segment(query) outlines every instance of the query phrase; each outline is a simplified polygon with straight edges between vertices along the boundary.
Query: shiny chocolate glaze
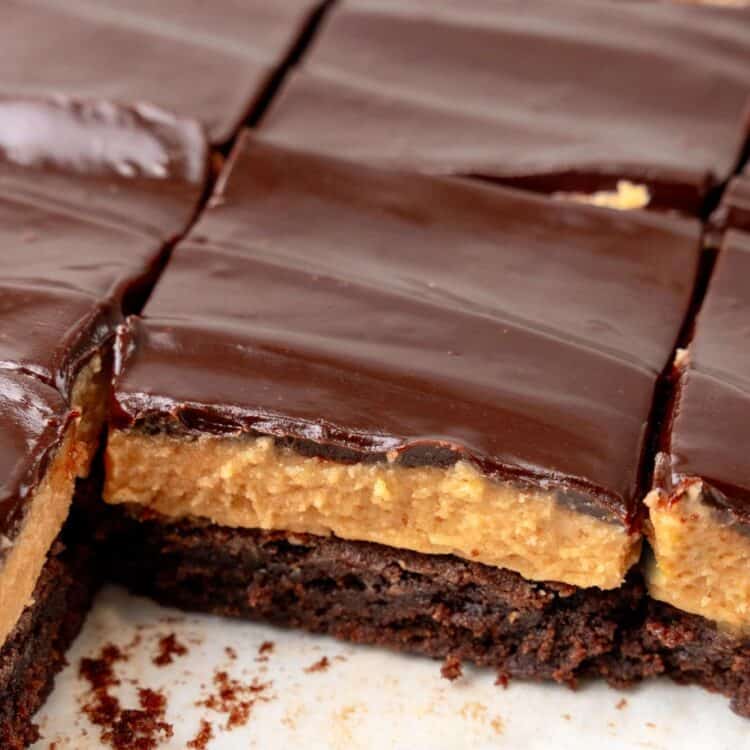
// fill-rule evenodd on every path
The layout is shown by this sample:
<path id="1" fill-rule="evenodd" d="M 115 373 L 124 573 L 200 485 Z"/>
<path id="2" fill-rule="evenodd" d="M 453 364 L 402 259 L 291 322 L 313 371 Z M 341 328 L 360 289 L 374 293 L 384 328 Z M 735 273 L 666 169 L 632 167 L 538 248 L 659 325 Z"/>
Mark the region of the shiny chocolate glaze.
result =
<path id="1" fill-rule="evenodd" d="M 670 421 L 665 432 L 656 485 L 669 492 L 682 482 L 700 479 L 705 481 L 707 499 L 722 508 L 728 510 L 743 524 L 750 524 L 750 463 L 748 459 L 748 437 L 750 433 L 750 281 L 750 234 L 731 230 L 726 233 L 717 264 L 703 307 L 697 319 L 695 334 L 689 350 L 689 358 L 680 375 Z"/>
<path id="2" fill-rule="evenodd" d="M 742 174 L 732 179 L 723 195 L 719 206 L 712 218 L 712 225 L 721 229 L 731 227 L 750 233 L 750 167 Z"/>
<path id="3" fill-rule="evenodd" d="M 248 135 L 235 149 L 208 210 L 175 251 L 141 318 L 132 320 L 119 336 L 115 418 L 117 426 L 219 434 L 265 434 L 320 446 L 321 456 L 332 447 L 355 454 L 432 454 L 439 465 L 447 453 L 467 457 L 488 474 L 580 497 L 621 523 L 636 523 L 641 460 L 655 385 L 668 362 L 690 303 L 700 252 L 700 227 L 695 221 L 646 212 L 624 213 L 579 205 L 477 183 L 394 172 L 276 147 Z"/>
<path id="4" fill-rule="evenodd" d="M 156 268 L 166 245 L 186 229 L 203 193 L 206 175 L 207 147 L 198 125 L 147 107 L 123 107 L 104 102 L 81 102 L 60 98 L 53 100 L 0 97 L 0 288 L 0 366 L 30 372 L 68 395 L 81 364 L 113 334 L 114 328 L 122 319 L 123 298 L 136 293 Z"/>
<path id="5" fill-rule="evenodd" d="M 201 0 L 134 0 L 123 3 L 119 0 L 9 0 L 3 4 L 0 32 L 0 91 L 13 93 L 64 94 L 80 97 L 156 105 L 179 116 L 201 121 L 215 144 L 227 141 L 250 113 L 305 28 L 311 14 L 320 3 L 315 0 L 225 0 L 219 5 Z"/>
<path id="6" fill-rule="evenodd" d="M 207 145 L 199 124 L 178 120 L 150 106 L 127 107 L 99 101 L 0 96 L 0 353 L 0 537 L 9 541 L 17 530 L 29 496 L 43 474 L 43 468 L 68 419 L 73 385 L 84 363 L 112 339 L 116 326 L 124 319 L 123 304 L 140 295 L 162 262 L 167 246 L 188 227 L 206 187 Z"/>
<path id="7" fill-rule="evenodd" d="M 58 392 L 53 388 L 28 375 L 19 372 L 0 370 L 0 562 L 12 545 L 12 541 L 18 532 L 26 510 L 26 504 L 30 494 L 43 477 L 48 464 L 61 442 L 74 415 Z"/>
<path id="8" fill-rule="evenodd" d="M 750 130 L 750 11 L 670 3 L 636 2 L 619 3 L 596 0 L 460 0 L 343 0 L 333 8 L 299 70 L 291 75 L 263 121 L 264 134 L 275 142 L 399 169 L 476 176 L 545 192 L 611 189 L 619 178 L 647 184 L 652 192 L 651 207 L 701 213 L 714 188 L 733 173 Z"/>

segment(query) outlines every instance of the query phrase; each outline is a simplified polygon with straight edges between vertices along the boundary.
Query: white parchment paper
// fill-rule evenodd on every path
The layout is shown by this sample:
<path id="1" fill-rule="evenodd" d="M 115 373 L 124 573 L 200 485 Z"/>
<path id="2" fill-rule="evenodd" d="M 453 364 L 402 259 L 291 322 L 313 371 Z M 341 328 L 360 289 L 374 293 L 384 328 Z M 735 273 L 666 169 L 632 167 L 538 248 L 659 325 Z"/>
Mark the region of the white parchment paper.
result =
<path id="1" fill-rule="evenodd" d="M 683 688 L 662 680 L 624 693 L 598 683 L 573 692 L 559 686 L 513 683 L 506 689 L 495 686 L 493 673 L 469 670 L 453 684 L 440 677 L 439 663 L 346 644 L 329 639 L 257 625 L 175 612 L 109 587 L 102 592 L 51 698 L 38 717 L 44 737 L 33 750 L 91 750 L 102 747 L 99 728 L 90 725 L 79 709 L 89 687 L 78 675 L 81 657 L 96 657 L 104 644 L 130 645 L 139 635 L 140 645 L 129 649 L 130 660 L 116 666 L 121 685 L 114 690 L 124 706 L 137 708 L 137 687 L 161 690 L 169 698 L 166 718 L 174 727 L 174 737 L 158 746 L 166 750 L 185 750 L 204 720 L 211 722 L 215 735 L 207 750 L 298 747 L 303 750 L 377 748 L 422 750 L 506 748 L 516 750 L 618 750 L 627 748 L 724 750 L 750 748 L 750 722 L 732 715 L 726 700 L 695 688 Z M 213 674 L 224 668 L 232 678 L 249 683 L 255 678 L 270 685 L 252 709 L 246 725 L 226 730 L 226 716 L 199 705 L 212 690 Z M 162 668 L 152 663 L 162 637 L 172 633 L 189 651 Z M 275 645 L 265 661 L 259 659 L 260 644 L 271 641 Z M 325 657 L 329 666 L 308 671 Z"/>

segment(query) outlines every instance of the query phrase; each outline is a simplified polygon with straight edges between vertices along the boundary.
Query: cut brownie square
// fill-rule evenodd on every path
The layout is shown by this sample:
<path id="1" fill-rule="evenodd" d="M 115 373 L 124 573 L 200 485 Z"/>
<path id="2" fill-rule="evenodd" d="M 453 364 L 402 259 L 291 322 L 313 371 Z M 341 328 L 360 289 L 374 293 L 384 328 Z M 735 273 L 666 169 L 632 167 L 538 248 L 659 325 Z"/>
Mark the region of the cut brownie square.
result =
<path id="1" fill-rule="evenodd" d="M 109 503 L 136 505 L 172 519 L 199 518 L 222 526 L 326 535 L 459 558 L 512 570 L 528 578 L 610 590 L 621 585 L 640 550 L 639 498 L 649 419 L 656 384 L 669 361 L 690 302 L 700 255 L 700 226 L 691 220 L 641 212 L 625 214 L 467 182 L 391 172 L 275 147 L 247 136 L 236 148 L 211 206 L 175 252 L 140 320 L 133 318 L 118 340 L 114 420 L 108 441 L 105 498 Z"/>
<path id="2" fill-rule="evenodd" d="M 649 496 L 650 536 L 655 552 L 649 578 L 650 591 L 654 597 L 738 631 L 750 629 L 750 534 L 750 465 L 747 460 L 746 440 L 750 415 L 750 318 L 747 311 L 750 300 L 750 235 L 730 230 L 726 235 L 690 347 L 679 356 L 676 366 L 678 373 L 675 397 L 657 464 L 654 490 Z"/>
<path id="3" fill-rule="evenodd" d="M 263 122 L 264 133 L 278 143 L 386 166 L 438 174 L 474 176 L 550 193 L 563 193 L 617 207 L 669 208 L 697 214 L 705 209 L 708 196 L 736 169 L 748 132 L 750 61 L 750 16 L 746 9 L 709 8 L 675 3 L 562 0 L 491 2 L 484 0 L 344 0 L 333 8 L 300 67 L 290 75 Z"/>
<path id="4" fill-rule="evenodd" d="M 63 651 L 79 627 L 91 589 L 93 573 L 84 564 L 88 542 L 66 551 L 58 542 L 70 510 L 77 476 L 86 476 L 98 446 L 108 406 L 112 339 L 127 307 L 151 285 L 170 243 L 187 228 L 205 188 L 207 146 L 198 124 L 178 120 L 151 107 L 125 107 L 110 103 L 0 96 L 0 466 L 0 747 L 20 748 L 35 734 L 30 718 L 50 688 L 55 673 L 63 664 Z"/>

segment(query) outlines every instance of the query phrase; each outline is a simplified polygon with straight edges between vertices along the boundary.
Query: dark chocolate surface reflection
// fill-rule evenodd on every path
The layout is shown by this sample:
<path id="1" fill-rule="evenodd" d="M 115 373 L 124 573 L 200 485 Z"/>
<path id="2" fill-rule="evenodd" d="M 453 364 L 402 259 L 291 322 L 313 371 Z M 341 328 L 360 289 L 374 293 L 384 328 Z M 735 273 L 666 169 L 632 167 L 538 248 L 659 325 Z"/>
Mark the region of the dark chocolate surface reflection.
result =
<path id="1" fill-rule="evenodd" d="M 272 147 L 248 136 L 237 148 L 212 205 L 177 249 L 145 310 L 145 321 L 134 320 L 120 342 L 120 377 L 116 394 L 121 424 L 175 422 L 190 432 L 255 432 L 315 442 L 364 453 L 413 450 L 416 445 L 445 446 L 469 458 L 489 474 L 587 494 L 621 522 L 635 517 L 640 464 L 655 382 L 669 360 L 690 301 L 699 255 L 699 226 L 693 221 L 646 213 L 624 214 L 477 184 L 384 171 Z"/>

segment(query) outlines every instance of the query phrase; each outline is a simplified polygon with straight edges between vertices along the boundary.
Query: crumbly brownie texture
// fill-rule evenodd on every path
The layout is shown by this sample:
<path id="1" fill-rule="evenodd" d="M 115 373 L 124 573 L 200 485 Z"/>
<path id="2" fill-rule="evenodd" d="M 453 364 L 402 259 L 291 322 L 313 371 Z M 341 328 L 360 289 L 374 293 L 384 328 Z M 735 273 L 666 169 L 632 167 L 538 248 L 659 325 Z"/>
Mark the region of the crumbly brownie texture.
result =
<path id="1" fill-rule="evenodd" d="M 619 590 L 584 589 L 562 584 L 529 582 L 516 573 L 446 556 L 426 555 L 372 544 L 306 535 L 231 529 L 200 523 L 171 523 L 117 509 L 107 509 L 106 535 L 111 575 L 132 590 L 177 607 L 307 629 L 358 643 L 374 644 L 445 660 L 454 669 L 462 660 L 497 670 L 500 683 L 514 677 L 537 680 L 551 679 L 574 686 L 579 679 L 598 676 L 621 688 L 647 677 L 665 675 L 684 683 L 695 683 L 729 696 L 736 711 L 750 717 L 750 646 L 718 631 L 709 621 L 648 599 L 637 572 Z"/>
<path id="2" fill-rule="evenodd" d="M 89 608 L 95 587 L 94 569 L 88 549 L 77 544 L 68 548 L 59 539 L 53 546 L 48 560 L 39 578 L 34 595 L 34 603 L 25 610 L 14 631 L 0 650 L 0 746 L 5 750 L 21 750 L 39 738 L 39 732 L 33 721 L 33 716 L 51 691 L 56 673 L 65 665 L 65 653 L 78 633 Z"/>
<path id="3" fill-rule="evenodd" d="M 630 581 L 618 590 L 580 589 L 565 584 L 528 582 L 516 573 L 446 556 L 426 555 L 364 542 L 350 542 L 331 537 L 235 529 L 191 522 L 170 523 L 122 514 L 107 537 L 104 553 L 111 555 L 111 575 L 135 591 L 182 608 L 270 622 L 330 634 L 353 642 L 377 644 L 439 658 L 454 657 L 497 669 L 501 675 L 574 682 L 577 677 L 590 671 L 591 662 L 614 649 L 618 622 L 626 621 L 643 594 L 640 584 Z"/>

